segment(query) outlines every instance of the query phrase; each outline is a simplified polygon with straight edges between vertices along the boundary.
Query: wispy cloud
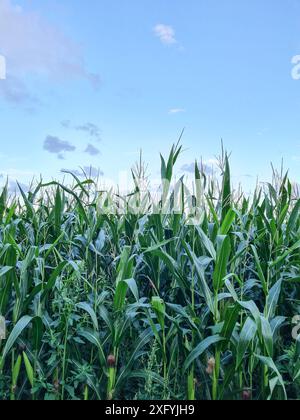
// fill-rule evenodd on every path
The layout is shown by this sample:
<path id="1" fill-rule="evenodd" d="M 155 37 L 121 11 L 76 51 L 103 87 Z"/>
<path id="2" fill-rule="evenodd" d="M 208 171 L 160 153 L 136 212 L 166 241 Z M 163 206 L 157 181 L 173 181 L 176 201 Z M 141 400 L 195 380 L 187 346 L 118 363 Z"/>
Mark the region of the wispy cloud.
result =
<path id="1" fill-rule="evenodd" d="M 47 136 L 44 142 L 43 148 L 48 152 L 53 154 L 57 154 L 59 159 L 63 159 L 63 157 L 62 153 L 65 152 L 74 152 L 76 149 L 76 147 L 67 141 L 61 140 L 60 138 L 53 136 Z"/>
<path id="2" fill-rule="evenodd" d="M 66 129 L 72 129 L 83 133 L 90 137 L 90 139 L 94 141 L 99 142 L 101 141 L 101 130 L 99 126 L 94 123 L 90 122 L 87 122 L 83 124 L 79 125 L 73 125 L 71 121 L 69 120 L 64 120 L 62 121 L 61 122 L 61 126 Z"/>
<path id="3" fill-rule="evenodd" d="M 29 90 L 26 84 L 19 78 L 12 75 L 7 75 L 6 79 L 0 83 L 0 97 L 2 97 L 8 102 L 15 105 L 22 103 L 26 103 L 28 105 L 38 105 L 39 101 Z"/>
<path id="4" fill-rule="evenodd" d="M 100 150 L 91 144 L 88 144 L 87 148 L 85 149 L 85 153 L 89 154 L 91 156 L 96 156 L 100 154 Z"/>
<path id="5" fill-rule="evenodd" d="M 184 113 L 187 111 L 183 108 L 173 108 L 171 109 L 167 112 L 171 115 L 174 115 L 182 113 Z"/>
<path id="6" fill-rule="evenodd" d="M 88 122 L 84 124 L 76 127 L 76 130 L 84 132 L 88 134 L 93 140 L 100 141 L 101 139 L 101 131 L 99 127 L 95 124 L 90 122 Z"/>
<path id="7" fill-rule="evenodd" d="M 157 24 L 153 29 L 155 36 L 156 36 L 160 39 L 161 43 L 168 46 L 173 45 L 177 43 L 175 31 L 173 27 L 168 25 L 162 24 Z"/>
<path id="8" fill-rule="evenodd" d="M 71 121 L 69 120 L 65 120 L 61 121 L 61 126 L 64 128 L 69 129 L 71 126 Z"/>
<path id="9" fill-rule="evenodd" d="M 62 30 L 50 23 L 37 12 L 27 11 L 15 3 L 14 0 L 0 0 L 0 29 L 1 51 L 7 62 L 7 75 L 8 79 L 1 85 L 0 95 L 10 102 L 17 103 L 23 103 L 31 100 L 31 95 L 25 82 L 27 75 L 42 76 L 57 80 L 85 79 L 95 87 L 99 85 L 99 76 L 88 71 L 84 63 L 83 53 L 81 47 L 71 40 Z"/>

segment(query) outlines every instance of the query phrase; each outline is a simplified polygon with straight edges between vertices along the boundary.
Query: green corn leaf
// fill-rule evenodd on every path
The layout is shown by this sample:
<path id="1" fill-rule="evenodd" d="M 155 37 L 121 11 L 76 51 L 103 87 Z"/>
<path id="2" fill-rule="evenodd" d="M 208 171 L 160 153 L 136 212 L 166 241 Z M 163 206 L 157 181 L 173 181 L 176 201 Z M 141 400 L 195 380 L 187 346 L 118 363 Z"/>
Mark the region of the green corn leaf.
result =
<path id="1" fill-rule="evenodd" d="M 19 320 L 10 334 L 7 340 L 1 356 L 0 363 L 0 370 L 2 369 L 5 361 L 5 359 L 8 354 L 14 345 L 16 341 L 19 337 L 32 321 L 34 319 L 33 318 L 29 316 L 25 316 Z"/>
<path id="2" fill-rule="evenodd" d="M 23 352 L 23 357 L 25 365 L 27 376 L 27 377 L 32 388 L 33 388 L 34 384 L 34 371 L 32 366 L 25 352 Z"/>
<path id="3" fill-rule="evenodd" d="M 16 362 L 15 363 L 13 368 L 12 377 L 12 385 L 14 388 L 17 384 L 19 378 L 21 367 L 22 359 L 23 358 L 19 355 Z"/>
<path id="4" fill-rule="evenodd" d="M 227 272 L 227 267 L 229 259 L 231 252 L 231 247 L 230 238 L 227 236 L 221 238 L 221 243 L 219 251 L 217 255 L 217 259 L 213 277 L 213 284 L 214 290 L 218 293 L 220 289 L 224 286 L 225 279 Z"/>
<path id="5" fill-rule="evenodd" d="M 269 292 L 268 296 L 267 297 L 266 304 L 265 315 L 268 320 L 271 320 L 275 316 L 278 303 L 281 292 L 282 286 L 282 280 L 279 280 L 272 288 Z"/>
<path id="6" fill-rule="evenodd" d="M 99 331 L 99 326 L 97 316 L 93 308 L 86 302 L 82 302 L 78 304 L 77 305 L 78 309 L 81 309 L 89 314 L 93 323 L 93 325 L 96 331 Z"/>
<path id="7" fill-rule="evenodd" d="M 236 369 L 237 370 L 238 370 L 243 361 L 245 355 L 248 349 L 256 334 L 257 330 L 257 326 L 255 322 L 250 318 L 247 318 L 240 335 L 237 348 Z"/>
<path id="8" fill-rule="evenodd" d="M 257 358 L 266 366 L 274 373 L 278 382 L 281 386 L 283 390 L 285 397 L 286 401 L 288 399 L 286 390 L 283 378 L 274 362 L 272 358 L 268 357 L 260 356 L 261 355 L 256 355 Z M 274 390 L 274 387 L 271 388 Z M 271 391 L 271 395 L 272 397 L 272 393 Z"/>
<path id="9" fill-rule="evenodd" d="M 194 348 L 187 358 L 185 362 L 183 368 L 183 370 L 185 373 L 194 361 L 202 356 L 211 346 L 220 342 L 224 339 L 218 335 L 214 335 L 214 336 L 209 337 L 202 341 L 198 346 Z"/>

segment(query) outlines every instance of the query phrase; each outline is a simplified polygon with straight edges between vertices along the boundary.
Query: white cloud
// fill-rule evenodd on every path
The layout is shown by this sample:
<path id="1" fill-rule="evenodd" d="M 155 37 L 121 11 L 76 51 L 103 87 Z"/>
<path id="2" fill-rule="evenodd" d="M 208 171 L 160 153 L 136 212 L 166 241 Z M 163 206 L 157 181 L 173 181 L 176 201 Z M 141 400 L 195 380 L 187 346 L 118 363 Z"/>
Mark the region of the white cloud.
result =
<path id="1" fill-rule="evenodd" d="M 6 60 L 4 56 L 0 55 L 0 80 L 5 80 L 6 78 Z"/>
<path id="2" fill-rule="evenodd" d="M 164 45 L 172 45 L 177 43 L 175 30 L 172 26 L 161 24 L 157 24 L 154 28 L 154 33 L 160 40 Z"/>
<path id="3" fill-rule="evenodd" d="M 202 170 L 206 175 L 212 175 L 215 173 L 218 163 L 216 159 L 209 159 L 207 160 L 198 162 L 198 168 Z M 195 171 L 195 162 L 190 162 L 192 163 L 187 163 L 182 166 L 181 170 L 186 173 L 194 173 Z"/>
<path id="4" fill-rule="evenodd" d="M 13 0 L 0 0 L 0 26 L 1 54 L 6 58 L 7 76 L 11 84 L 0 83 L 0 93 L 8 100 L 23 102 L 28 95 L 24 80 L 25 76 L 32 75 L 45 76 L 52 79 L 60 80 L 76 78 L 85 79 L 96 86 L 99 81 L 99 77 L 89 72 L 86 68 L 81 48 L 66 35 L 62 30 L 51 24 L 36 12 L 28 11 L 15 4 Z M 17 82 L 17 89 L 14 87 Z"/>
<path id="5" fill-rule="evenodd" d="M 81 131 L 87 133 L 90 137 L 96 141 L 100 141 L 101 139 L 101 134 L 100 129 L 96 124 L 89 122 L 86 123 L 80 126 L 77 126 L 76 129 L 77 131 Z"/>
<path id="6" fill-rule="evenodd" d="M 206 165 L 218 167 L 219 163 L 218 159 L 214 158 L 210 158 L 212 159 L 209 159 L 204 162 Z"/>
<path id="7" fill-rule="evenodd" d="M 175 108 L 171 109 L 167 112 L 171 115 L 173 115 L 186 112 L 187 111 L 183 108 Z"/>

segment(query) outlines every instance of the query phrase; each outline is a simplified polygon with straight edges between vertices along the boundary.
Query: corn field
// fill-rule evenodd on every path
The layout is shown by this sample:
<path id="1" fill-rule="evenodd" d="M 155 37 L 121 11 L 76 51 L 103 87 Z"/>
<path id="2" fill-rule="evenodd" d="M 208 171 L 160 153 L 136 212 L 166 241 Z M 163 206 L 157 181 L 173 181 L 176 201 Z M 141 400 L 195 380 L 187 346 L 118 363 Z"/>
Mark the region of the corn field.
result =
<path id="1" fill-rule="evenodd" d="M 93 180 L 80 181 L 74 174 L 72 186 L 54 182 L 46 184 L 39 183 L 26 194 L 20 186 L 20 193 L 12 196 L 6 186 L 0 194 L 0 397 L 4 400 L 293 400 L 300 398 L 300 343 L 298 339 L 300 318 L 300 201 L 288 175 L 274 173 L 272 184 L 259 185 L 252 196 L 233 189 L 228 155 L 224 152 L 220 159 L 221 176 L 207 176 L 200 164 L 195 164 L 193 192 L 189 194 L 182 178 L 172 187 L 175 164 L 182 150 L 178 144 L 172 148 L 168 159 L 161 157 L 161 179 L 160 201 L 150 203 L 150 193 L 140 190 L 139 178 L 144 176 L 142 165 L 133 170 L 134 192 L 125 196 L 109 191 L 99 191 Z M 139 203 L 132 212 L 132 199 Z"/>

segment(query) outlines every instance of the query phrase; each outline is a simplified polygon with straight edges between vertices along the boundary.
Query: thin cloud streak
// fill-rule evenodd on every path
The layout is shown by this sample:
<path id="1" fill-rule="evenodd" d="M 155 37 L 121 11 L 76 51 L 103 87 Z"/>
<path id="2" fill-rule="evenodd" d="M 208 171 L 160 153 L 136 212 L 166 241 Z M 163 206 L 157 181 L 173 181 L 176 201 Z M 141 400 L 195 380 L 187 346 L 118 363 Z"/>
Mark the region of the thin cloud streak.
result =
<path id="1" fill-rule="evenodd" d="M 183 108 L 174 108 L 172 109 L 171 109 L 168 111 L 169 115 L 174 115 L 182 113 L 184 113 L 187 111 Z"/>

